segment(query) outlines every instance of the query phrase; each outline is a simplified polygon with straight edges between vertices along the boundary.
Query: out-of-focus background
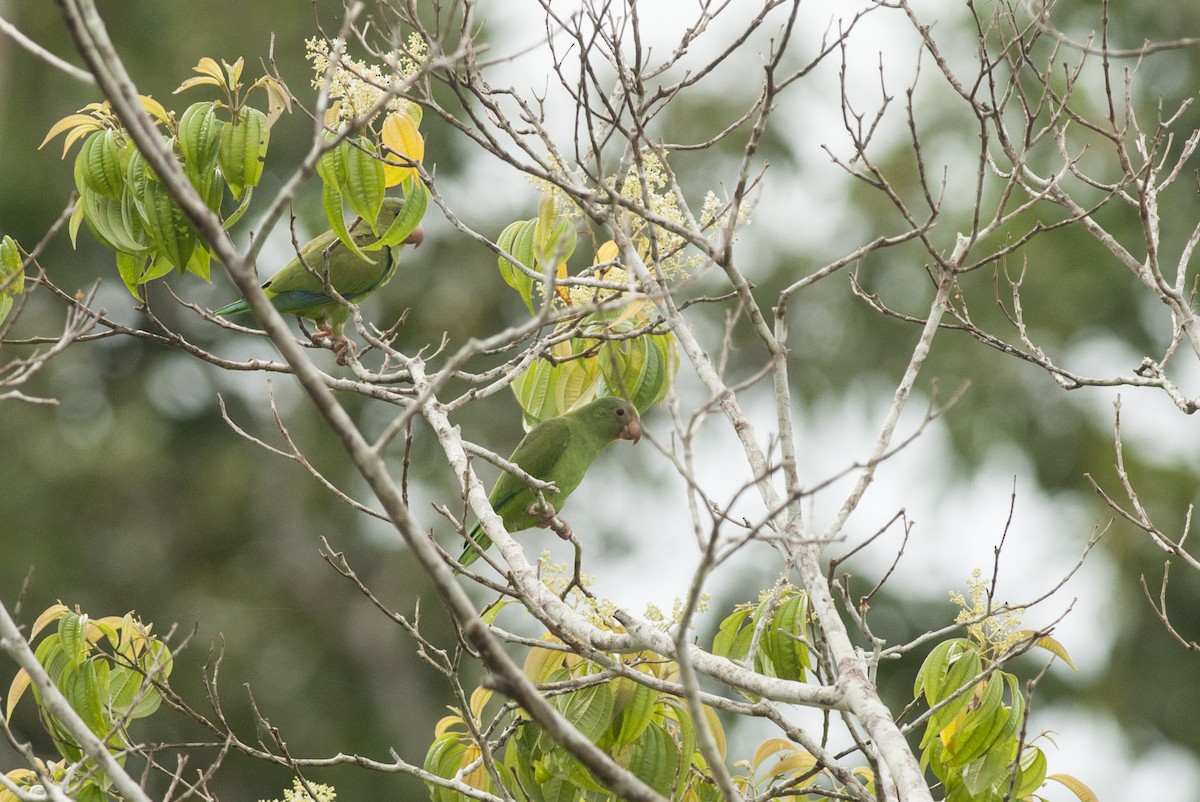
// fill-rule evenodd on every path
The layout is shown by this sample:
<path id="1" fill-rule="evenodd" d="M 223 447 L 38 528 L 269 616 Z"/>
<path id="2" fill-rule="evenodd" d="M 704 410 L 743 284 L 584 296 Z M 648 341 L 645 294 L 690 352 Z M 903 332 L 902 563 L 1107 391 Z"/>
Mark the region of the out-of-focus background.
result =
<path id="1" fill-rule="evenodd" d="M 319 558 L 320 537 L 342 552 L 385 602 L 409 614 L 422 596 L 421 623 L 427 638 L 451 648 L 449 624 L 394 532 L 340 504 L 302 469 L 237 436 L 221 418 L 219 398 L 239 426 L 276 443 L 268 387 L 298 443 L 325 475 L 358 496 L 364 495 L 336 444 L 286 377 L 224 373 L 176 351 L 116 336 L 72 347 L 23 391 L 59 399 L 56 407 L 6 401 L 0 411 L 0 596 L 12 606 L 21 592 L 24 623 L 57 599 L 99 616 L 131 611 L 191 642 L 171 678 L 175 690 L 203 708 L 202 666 L 220 650 L 223 710 L 247 738 L 254 730 L 244 685 L 298 756 L 357 753 L 385 760 L 390 749 L 419 764 L 450 698 L 441 678 L 417 658 L 414 644 Z M 850 538 L 865 538 L 902 507 L 915 524 L 905 556 L 872 611 L 875 630 L 895 643 L 951 621 L 950 597 L 978 566 L 989 576 L 1012 509 L 999 565 L 1001 597 L 1019 602 L 1043 594 L 1070 570 L 1088 538 L 1114 517 L 1088 486 L 1086 473 L 1112 487 L 1114 390 L 1063 391 L 1036 367 L 986 349 L 964 335 L 943 334 L 936 344 L 921 392 L 938 377 L 944 395 L 969 379 L 963 399 L 904 454 L 885 464 L 864 512 L 851 520 Z M 1050 770 L 1072 773 L 1101 793 L 1118 786 L 1158 800 L 1200 800 L 1200 659 L 1182 649 L 1155 618 L 1138 582 L 1143 573 L 1156 594 L 1164 554 L 1119 520 L 1056 600 L 1029 613 L 1029 626 L 1044 626 L 1066 613 L 1055 632 L 1080 670 L 1055 665 L 1038 684 L 1034 728 L 1055 730 Z M 822 145 L 843 151 L 835 60 L 786 94 L 762 155 L 771 162 L 752 221 L 737 244 L 763 297 L 871 238 L 888 219 L 875 198 L 833 166 Z M 867 452 L 918 329 L 869 310 L 841 276 L 818 284 L 801 300 L 791 339 L 803 466 L 814 482 Z M 245 58 L 250 76 L 270 57 L 297 96 L 311 97 L 303 40 L 339 23 L 337 3 L 274 0 L 196 5 L 128 0 L 101 6 L 111 33 L 141 91 L 166 100 L 200 57 Z M 591 534 L 588 571 L 597 575 L 597 592 L 638 608 L 682 596 L 697 554 L 686 522 L 677 515 L 682 492 L 665 459 L 642 443 L 635 457 L 620 444 L 607 452 L 588 481 L 622 500 L 582 490 L 571 500 L 572 525 Z M 1132 279 L 1080 231 L 1042 237 L 1028 251 L 1026 309 L 1043 341 L 1078 365 L 1126 375 L 1170 336 L 1160 311 L 1145 306 Z M 0 36 L 0 232 L 32 246 L 62 211 L 72 190 L 71 158 L 60 162 L 61 142 L 36 149 L 53 122 L 97 98 L 92 88 L 59 74 Z M 525 318 L 524 306 L 503 286 L 489 252 L 458 234 L 432 209 L 423 248 L 406 256 L 397 279 L 365 306 L 372 319 L 390 320 L 411 307 L 402 343 L 462 342 Z M 1182 527 L 1200 473 L 1195 422 L 1152 391 L 1122 392 L 1125 456 L 1148 508 L 1166 526 Z M 470 225 L 494 237 L 509 221 L 534 215 L 536 190 L 480 154 L 430 113 L 422 125 L 440 189 Z M 919 44 L 906 28 L 878 13 L 850 40 L 850 75 L 866 96 L 882 62 L 895 95 L 911 84 Z M 40 260 L 63 287 L 87 289 L 100 280 L 99 302 L 116 318 L 143 324 L 106 253 L 84 231 L 75 250 L 61 234 Z M 1155 55 L 1137 68 L 1145 106 L 1172 108 L 1200 86 L 1200 58 L 1187 49 Z M 917 249 L 894 249 L 868 259 L 858 270 L 863 283 L 913 311 L 928 302 Z M 938 114 L 945 90 L 916 92 L 928 163 L 953 170 L 975 146 L 973 132 Z M 1113 23 L 1123 45 L 1200 33 L 1200 6 L 1151 3 Z M 454 503 L 453 480 L 418 425 L 411 463 L 414 506 L 429 528 L 449 533 L 430 503 Z M 722 574 L 698 636 L 705 641 L 731 605 L 774 579 L 771 551 L 759 546 Z M 729 101 L 745 104 L 734 69 L 704 92 L 683 95 L 665 125 L 680 142 L 726 116 Z M 471 438 L 505 454 L 521 436 L 516 402 L 500 394 L 465 409 L 455 420 Z M 482 8 L 483 33 L 497 54 L 520 52 L 541 35 L 535 4 L 494 3 Z M 152 286 L 155 310 L 201 345 L 231 356 L 270 355 L 259 342 L 207 326 Z M 78 64 L 53 3 L 0 2 L 0 14 L 45 47 Z M 271 798 L 288 784 L 287 772 L 232 755 L 213 786 L 230 798 Z M 275 125 L 262 196 L 269 196 L 306 148 L 311 124 L 297 113 Z M 414 780 L 346 769 L 313 773 L 350 800 L 385 791 L 409 799 L 425 793 Z M 1176 568 L 1168 597 L 1174 623 L 1185 637 L 1200 637 L 1200 576 Z M 724 475 L 733 438 L 714 420 L 698 473 L 731 496 L 742 479 Z M 697 197 L 733 180 L 725 153 L 673 164 Z M 847 566 L 864 592 L 886 571 L 899 543 L 894 533 Z M 232 285 L 216 272 L 211 287 L 190 276 L 169 280 L 177 295 L 212 308 L 234 297 Z M 64 310 L 41 292 L 11 335 L 52 334 Z M 195 725 L 165 711 L 136 731 L 149 741 L 199 738 Z M 962 42 L 973 41 L 968 18 L 956 2 L 929 2 L 920 9 L 941 33 L 962 28 Z M 881 681 L 895 711 L 910 697 L 915 662 L 883 667 Z M 534 90 L 546 83 L 545 63 L 528 54 L 502 68 L 508 82 Z M 1055 15 L 1078 32 L 1100 25 L 1095 4 L 1063 0 Z M 1200 208 L 1194 192 L 1177 192 L 1163 211 L 1189 232 Z M 816 42 L 840 3 L 806 9 L 804 41 Z M 316 186 L 295 206 L 302 231 L 323 228 Z M 746 405 L 769 437 L 772 401 L 766 388 Z M 381 427 L 392 411 L 353 399 L 352 412 Z M 718 346 L 721 310 L 696 323 L 706 345 Z M 262 261 L 274 265 L 286 258 L 287 232 L 276 231 Z M 970 212 L 965 196 L 936 233 L 950 248 L 956 216 Z M 759 356 L 747 326 L 737 328 L 734 351 Z M 23 737 L 39 731 L 27 706 L 13 724 Z M 751 71 L 765 45 L 757 40 L 736 56 Z M 685 402 L 703 398 L 685 366 L 680 383 Z M 1134 231 L 1136 214 L 1105 218 L 1112 231 Z M 560 548 L 551 534 L 526 534 L 532 549 Z M 574 110 L 565 105 L 546 109 L 567 128 Z M 16 755 L 0 744 L 0 769 L 16 765 Z M 895 159 L 901 160 L 904 137 L 887 134 Z M 660 411 L 646 417 L 651 431 L 669 425 Z M 0 664 L 0 688 L 6 688 L 15 667 Z M 1200 127 L 1189 109 L 1179 130 Z"/>

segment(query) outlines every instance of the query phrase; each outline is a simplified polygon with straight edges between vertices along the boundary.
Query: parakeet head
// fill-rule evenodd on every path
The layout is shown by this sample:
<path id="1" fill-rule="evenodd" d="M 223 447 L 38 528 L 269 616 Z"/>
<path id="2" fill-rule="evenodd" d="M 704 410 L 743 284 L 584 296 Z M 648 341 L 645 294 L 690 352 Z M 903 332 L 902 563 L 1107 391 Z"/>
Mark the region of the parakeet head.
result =
<path id="1" fill-rule="evenodd" d="M 391 197 L 386 197 L 377 217 L 375 230 L 381 233 L 387 230 L 392 224 L 404 206 L 405 200 L 401 198 Z M 423 225 L 418 224 L 415 230 L 404 240 L 404 244 L 409 244 L 417 247 L 422 243 L 424 238 Z"/>
<path id="2" fill-rule="evenodd" d="M 629 401 L 616 397 L 604 397 L 590 403 L 573 414 L 585 415 L 590 418 L 599 430 L 611 435 L 611 439 L 627 439 L 636 444 L 642 436 L 642 428 L 637 410 Z"/>

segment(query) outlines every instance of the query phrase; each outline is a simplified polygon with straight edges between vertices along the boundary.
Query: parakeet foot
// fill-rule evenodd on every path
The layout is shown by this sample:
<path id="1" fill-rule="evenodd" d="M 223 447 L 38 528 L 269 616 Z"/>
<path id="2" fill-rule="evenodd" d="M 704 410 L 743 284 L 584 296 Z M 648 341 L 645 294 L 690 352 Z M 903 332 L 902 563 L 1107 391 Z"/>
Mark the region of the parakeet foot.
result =
<path id="1" fill-rule="evenodd" d="M 340 332 L 336 332 L 328 321 L 320 324 L 318 330 L 310 335 L 313 342 L 318 345 L 327 340 L 335 354 L 335 360 L 338 365 L 345 365 L 349 355 L 353 355 L 356 350 L 354 343 Z"/>
<path id="2" fill-rule="evenodd" d="M 571 528 L 568 523 L 558 518 L 555 508 L 549 502 L 538 502 L 528 507 L 528 513 L 540 517 L 538 525 L 543 528 L 549 528 L 565 540 L 571 540 L 573 536 Z"/>

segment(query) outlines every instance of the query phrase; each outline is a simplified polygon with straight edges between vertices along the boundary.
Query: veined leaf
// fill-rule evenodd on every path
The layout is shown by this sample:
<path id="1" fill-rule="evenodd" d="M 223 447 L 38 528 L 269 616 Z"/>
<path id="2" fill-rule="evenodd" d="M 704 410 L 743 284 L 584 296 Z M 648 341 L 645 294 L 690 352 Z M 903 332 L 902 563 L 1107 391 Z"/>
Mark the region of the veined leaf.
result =
<path id="1" fill-rule="evenodd" d="M 193 168 L 199 175 L 210 172 L 215 165 L 219 155 L 221 142 L 221 132 L 226 124 L 216 116 L 214 104 L 210 101 L 194 103 L 185 110 L 179 119 L 177 141 L 186 165 Z"/>
<path id="2" fill-rule="evenodd" d="M 751 640 L 752 632 L 744 637 L 740 637 L 747 618 L 753 612 L 750 608 L 736 611 L 724 619 L 719 626 L 719 630 L 713 641 L 713 653 L 734 660 L 740 660 L 745 657 Z"/>
<path id="3" fill-rule="evenodd" d="M 603 683 L 551 698 L 551 703 L 587 738 L 594 741 L 609 727 L 613 714 L 614 702 L 612 690 L 608 683 Z"/>
<path id="4" fill-rule="evenodd" d="M 1048 635 L 1044 635 L 1034 639 L 1034 645 L 1038 647 L 1046 650 L 1063 660 L 1066 664 L 1074 670 L 1078 670 L 1077 669 L 1064 646 L 1054 638 Z M 1012 633 L 1015 637 L 1022 638 L 1033 637 L 1036 633 L 1031 630 L 1023 630 Z"/>
<path id="5" fill-rule="evenodd" d="M 196 236 L 190 221 L 178 204 L 162 184 L 155 180 L 146 180 L 142 194 L 142 204 L 145 215 L 146 232 L 159 251 L 170 264 L 182 271 L 186 269 L 196 244 Z M 143 283 L 158 276 L 149 275 L 142 278 Z"/>
<path id="6" fill-rule="evenodd" d="M 629 770 L 662 795 L 668 796 L 679 769 L 680 754 L 673 738 L 659 725 L 651 724 L 644 732 L 642 737 L 634 743 L 628 766 Z"/>
<path id="7" fill-rule="evenodd" d="M 365 220 L 373 223 L 377 218 L 382 205 L 385 191 L 384 176 L 384 164 L 373 154 L 373 146 L 367 138 L 360 137 L 353 143 L 346 139 L 339 145 L 339 149 L 344 149 L 342 157 L 345 179 L 339 187 L 344 199 L 351 210 Z"/>
<path id="8" fill-rule="evenodd" d="M 114 198 L 119 197 L 124 187 L 124 176 L 121 161 L 115 141 L 116 133 L 111 130 L 100 130 L 88 136 L 76 158 L 85 184 L 93 191 L 105 196 Z"/>
<path id="9" fill-rule="evenodd" d="M 618 678 L 614 683 L 614 687 L 618 681 L 632 686 L 632 690 L 627 700 L 614 720 L 614 745 L 624 745 L 634 742 L 643 735 L 653 718 L 658 694 L 651 688 L 628 678 Z"/>
<path id="10" fill-rule="evenodd" d="M 220 132 L 219 164 L 233 198 L 240 198 L 244 188 L 256 186 L 261 178 L 269 142 L 269 132 L 263 112 L 250 107 L 243 107 L 234 120 L 223 125 Z"/>

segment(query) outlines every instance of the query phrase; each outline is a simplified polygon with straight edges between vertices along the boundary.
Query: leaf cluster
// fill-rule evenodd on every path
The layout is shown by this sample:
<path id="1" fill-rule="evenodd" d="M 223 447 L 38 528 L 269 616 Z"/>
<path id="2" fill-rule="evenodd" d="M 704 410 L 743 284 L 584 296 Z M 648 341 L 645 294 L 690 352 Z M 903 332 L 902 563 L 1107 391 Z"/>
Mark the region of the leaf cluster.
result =
<path id="1" fill-rule="evenodd" d="M 628 398 L 642 413 L 665 397 L 679 366 L 675 334 L 660 330 L 644 295 L 635 292 L 624 269 L 617 262 L 618 247 L 611 239 L 596 249 L 595 261 L 580 276 L 594 279 L 586 284 L 568 280 L 568 261 L 575 251 L 578 239 L 576 209 L 547 194 L 540 203 L 538 217 L 512 222 L 498 236 L 498 269 L 505 282 L 520 295 L 531 315 L 538 315 L 534 295 L 540 290 L 553 308 L 565 315 L 556 328 L 555 343 L 518 375 L 511 386 L 523 412 L 523 424 L 527 430 L 543 420 L 575 410 L 598 397 L 613 395 Z"/>
<path id="2" fill-rule="evenodd" d="M 944 641 L 934 648 L 921 666 L 915 682 L 914 697 L 924 699 L 931 709 L 920 744 L 922 766 L 930 769 L 945 788 L 947 802 L 1001 802 L 1008 799 L 1025 800 L 1041 799 L 1035 794 L 1050 779 L 1068 786 L 1082 802 L 1092 802 L 1096 795 L 1071 775 L 1047 775 L 1047 759 L 1042 749 L 1024 740 L 1025 700 L 1015 675 L 999 669 L 987 656 L 984 645 L 964 637 Z M 1055 643 L 1045 647 L 1058 654 L 1062 648 Z"/>
<path id="3" fill-rule="evenodd" d="M 151 633 L 151 628 L 130 614 L 93 619 L 85 614 L 57 603 L 43 612 L 31 627 L 30 642 L 51 625 L 57 623 L 56 629 L 42 638 L 35 651 L 36 659 L 76 713 L 122 766 L 134 742 L 126 730 L 131 721 L 149 716 L 159 708 L 162 698 L 160 687 L 165 687 L 174 661 L 168 646 Z M 92 771 L 78 772 L 66 789 L 75 799 L 91 802 L 109 799 L 110 783 L 45 703 L 42 692 L 23 668 L 14 678 L 7 695 L 5 715 L 8 721 L 20 700 L 30 691 L 42 722 L 67 765 L 81 764 Z M 15 781 L 37 786 L 36 773 L 20 769 L 21 777 L 9 776 Z M 44 767 L 52 775 L 66 770 L 63 762 Z M 0 802 L 6 802 L 5 793 L 0 791 Z M 66 776 L 55 779 L 67 782 Z"/>

